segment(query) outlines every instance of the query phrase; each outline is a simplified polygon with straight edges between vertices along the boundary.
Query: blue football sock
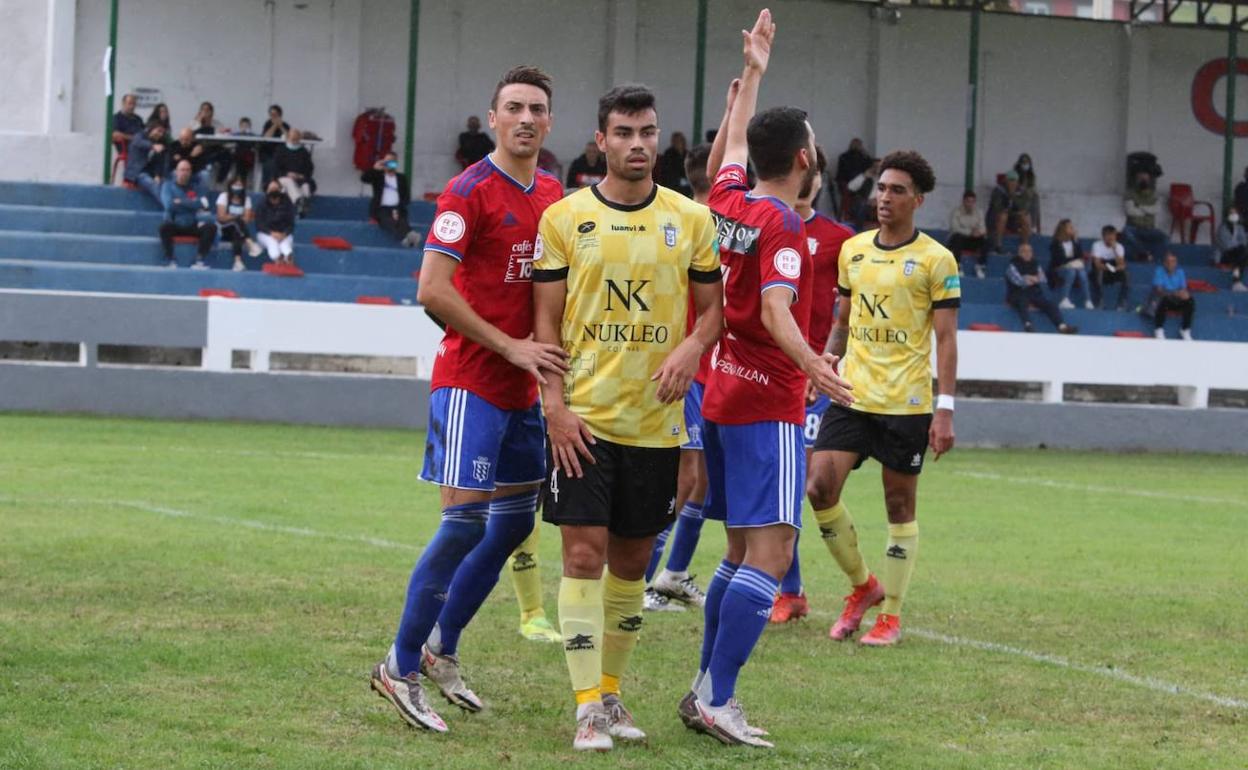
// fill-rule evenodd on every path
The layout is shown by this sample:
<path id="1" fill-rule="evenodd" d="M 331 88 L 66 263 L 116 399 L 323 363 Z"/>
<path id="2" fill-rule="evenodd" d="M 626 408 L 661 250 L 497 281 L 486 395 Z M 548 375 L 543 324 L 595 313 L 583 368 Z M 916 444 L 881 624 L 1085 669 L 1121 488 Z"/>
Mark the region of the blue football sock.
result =
<path id="1" fill-rule="evenodd" d="M 489 517 L 483 538 L 462 562 L 450 584 L 446 601 L 429 642 L 430 649 L 439 654 L 455 655 L 461 633 L 487 598 L 499 579 L 500 572 L 510 555 L 531 532 L 534 525 L 538 491 L 530 492 L 492 500 L 489 505 Z"/>
<path id="2" fill-rule="evenodd" d="M 800 534 L 795 538 L 793 548 L 793 555 L 791 565 L 789 569 L 784 576 L 780 585 L 780 592 L 788 594 L 800 594 L 802 591 L 802 583 L 801 570 L 798 549 Z"/>
<path id="3" fill-rule="evenodd" d="M 465 557 L 483 537 L 489 508 L 488 500 L 445 508 L 442 513 L 442 522 L 414 568 L 409 584 L 406 601 L 395 642 L 395 651 L 400 677 L 419 670 L 422 646 L 428 637 L 445 603 L 449 586 L 457 569 Z"/>
<path id="4" fill-rule="evenodd" d="M 698 544 L 703 523 L 703 503 L 687 502 L 681 511 L 674 526 L 671 549 L 668 559 L 666 569 L 672 572 L 687 572 L 690 563 Z"/>
<path id="5" fill-rule="evenodd" d="M 748 565 L 742 565 L 735 573 L 724 594 L 714 648 L 707 671 L 710 679 L 711 706 L 724 706 L 733 695 L 739 672 L 746 662 L 767 624 L 778 583 L 776 579 L 761 570 Z"/>
<path id="6" fill-rule="evenodd" d="M 706 590 L 704 610 L 704 635 L 699 666 L 699 673 L 706 672 L 710 663 L 721 616 L 721 606 L 727 588 L 739 566 L 723 559 L 708 585 Z"/>
<path id="7" fill-rule="evenodd" d="M 661 561 L 668 538 L 674 526 L 670 525 L 660 533 L 659 533 L 655 540 L 650 560 L 644 574 L 644 581 L 649 584 Z"/>

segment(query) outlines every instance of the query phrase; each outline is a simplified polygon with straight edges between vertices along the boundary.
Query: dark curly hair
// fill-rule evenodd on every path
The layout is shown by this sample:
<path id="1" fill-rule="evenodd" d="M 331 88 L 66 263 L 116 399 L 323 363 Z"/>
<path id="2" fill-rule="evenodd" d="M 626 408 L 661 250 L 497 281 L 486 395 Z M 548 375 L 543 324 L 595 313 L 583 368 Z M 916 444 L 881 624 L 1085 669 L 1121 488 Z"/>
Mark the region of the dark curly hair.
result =
<path id="1" fill-rule="evenodd" d="M 881 160 L 880 173 L 893 168 L 909 175 L 917 192 L 921 194 L 928 194 L 935 188 L 935 175 L 929 163 L 918 152 L 911 150 L 903 150 L 889 153 Z"/>

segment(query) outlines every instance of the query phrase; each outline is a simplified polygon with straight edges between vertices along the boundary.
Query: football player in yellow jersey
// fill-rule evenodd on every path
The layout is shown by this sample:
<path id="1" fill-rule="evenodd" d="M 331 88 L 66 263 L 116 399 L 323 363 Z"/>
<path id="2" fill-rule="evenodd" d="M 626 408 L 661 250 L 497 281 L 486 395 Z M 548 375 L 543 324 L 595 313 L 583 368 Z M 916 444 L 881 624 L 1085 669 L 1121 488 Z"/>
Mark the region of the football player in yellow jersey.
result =
<path id="1" fill-rule="evenodd" d="M 560 344 L 569 355 L 569 372 L 562 378 L 548 378 L 541 391 L 548 432 L 548 477 L 543 519 L 561 527 L 563 570 L 558 602 L 566 659 L 577 704 L 576 750 L 612 749 L 613 739 L 640 740 L 646 738 L 620 700 L 620 681 L 641 628 L 645 570 L 656 535 L 672 522 L 680 447 L 686 439 L 682 402 L 705 350 L 715 343 L 722 325 L 722 283 L 714 224 L 709 209 L 652 182 L 659 134 L 654 94 L 643 86 L 627 85 L 612 89 L 600 99 L 596 142 L 607 158 L 608 173 L 603 182 L 580 190 L 546 209 L 540 221 L 533 276 L 536 341 Z M 697 318 L 693 331 L 686 335 L 688 306 L 692 297 Z"/>
<path id="2" fill-rule="evenodd" d="M 844 377 L 853 384 L 857 400 L 849 408 L 833 404 L 823 419 L 809 469 L 807 491 L 826 545 L 853 585 L 842 614 L 829 633 L 835 641 L 852 637 L 869 607 L 884 603 L 873 628 L 859 640 L 862 645 L 891 646 L 900 638 L 900 610 L 917 554 L 916 489 L 926 450 L 930 447 L 936 460 L 954 444 L 953 416 L 957 361 L 956 334 L 960 289 L 957 262 L 947 249 L 914 227 L 914 214 L 936 182 L 930 166 L 917 152 L 893 152 L 883 159 L 877 183 L 879 229 L 864 232 L 845 242 L 839 257 L 839 312 L 829 345 L 830 353 L 844 357 Z M 889 538 L 880 580 L 869 572 L 859 549 L 853 522 L 840 496 L 846 479 L 869 456 L 881 462 Z M 930 353 L 933 330 L 936 338 L 938 394 L 933 417 Z"/>

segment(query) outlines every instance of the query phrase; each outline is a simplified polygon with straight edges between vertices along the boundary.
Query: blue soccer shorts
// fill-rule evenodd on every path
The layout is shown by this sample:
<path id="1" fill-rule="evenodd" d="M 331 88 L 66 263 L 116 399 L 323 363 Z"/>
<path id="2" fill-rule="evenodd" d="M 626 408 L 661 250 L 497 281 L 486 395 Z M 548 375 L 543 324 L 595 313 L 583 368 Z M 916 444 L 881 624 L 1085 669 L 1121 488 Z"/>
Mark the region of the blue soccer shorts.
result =
<path id="1" fill-rule="evenodd" d="M 760 527 L 784 523 L 800 530 L 806 471 L 802 427 L 793 423 L 769 421 L 737 425 L 723 425 L 705 419 L 703 435 L 708 481 L 708 493 L 703 512 L 705 518 L 724 521 L 728 527 Z"/>
<path id="2" fill-rule="evenodd" d="M 684 399 L 684 416 L 688 440 L 680 448 L 684 450 L 703 451 L 703 426 L 702 405 L 705 386 L 701 383 L 693 381 Z"/>
<path id="3" fill-rule="evenodd" d="M 420 479 L 444 486 L 470 490 L 493 491 L 496 487 L 539 483 L 545 479 L 545 426 L 539 403 L 521 411 L 500 409 L 471 392 L 460 388 L 446 387 L 431 392 L 425 459 Z"/>
<path id="4" fill-rule="evenodd" d="M 812 449 L 818 436 L 822 420 L 832 402 L 829 397 L 823 394 L 818 394 L 817 400 L 812 404 L 806 405 L 804 432 L 804 444 L 806 449 Z"/>

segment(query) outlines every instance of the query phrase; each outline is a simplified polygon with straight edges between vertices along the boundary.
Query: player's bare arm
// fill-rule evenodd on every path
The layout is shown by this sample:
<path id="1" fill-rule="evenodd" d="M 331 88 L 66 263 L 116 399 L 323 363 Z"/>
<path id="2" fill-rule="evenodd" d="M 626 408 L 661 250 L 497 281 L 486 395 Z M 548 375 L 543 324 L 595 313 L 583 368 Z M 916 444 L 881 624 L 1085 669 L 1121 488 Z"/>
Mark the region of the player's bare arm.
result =
<path id="1" fill-rule="evenodd" d="M 570 477 L 581 478 L 583 474 L 579 458 L 583 458 L 591 463 L 595 461 L 587 446 L 596 442 L 581 418 L 568 409 L 564 402 L 563 375 L 542 381 L 541 388 L 543 411 L 547 421 L 547 429 L 554 466 Z M 565 307 L 567 280 L 534 282 L 534 333 L 537 344 L 562 348 L 559 344 L 561 337 L 560 329 Z"/>
<path id="2" fill-rule="evenodd" d="M 744 66 L 739 88 L 728 117 L 726 130 L 722 132 L 725 136 L 723 163 L 745 165 L 748 159 L 747 128 L 756 111 L 759 88 L 769 60 L 771 44 L 775 34 L 775 26 L 771 21 L 770 10 L 764 9 L 759 15 L 752 30 L 743 31 Z"/>
<path id="3" fill-rule="evenodd" d="M 938 395 L 954 396 L 956 389 L 957 354 L 957 308 L 941 308 L 933 311 L 933 326 L 936 338 L 937 378 Z M 936 408 L 929 432 L 929 443 L 934 455 L 934 460 L 938 460 L 940 456 L 953 448 L 955 440 L 953 424 L 953 410 Z"/>
<path id="4" fill-rule="evenodd" d="M 513 338 L 484 319 L 476 312 L 455 287 L 452 281 L 459 262 L 445 254 L 435 251 L 425 251 L 420 275 L 417 300 L 430 313 L 469 339 L 501 355 L 511 364 L 530 373 L 541 383 L 547 382 L 542 371 L 555 375 L 552 379 L 559 380 L 567 370 L 567 354 L 560 346 L 541 343 L 532 338 L 522 339 Z"/>
<path id="5" fill-rule="evenodd" d="M 707 159 L 707 180 L 714 180 L 723 164 L 724 154 L 727 135 L 727 126 L 734 108 L 736 98 L 740 88 L 741 82 L 740 78 L 734 78 L 730 84 L 727 94 L 725 110 L 718 130 L 712 143 L 712 147 Z"/>
<path id="6" fill-rule="evenodd" d="M 663 403 L 671 403 L 685 396 L 697 372 L 701 357 L 719 337 L 723 323 L 723 282 L 718 280 L 712 283 L 690 282 L 690 291 L 697 318 L 693 332 L 667 355 L 660 367 L 650 379 L 658 381 L 657 397 Z"/>
<path id="7" fill-rule="evenodd" d="M 794 295 L 790 289 L 782 286 L 775 286 L 763 291 L 761 306 L 761 322 L 780 348 L 806 374 L 817 390 L 827 395 L 836 403 L 846 406 L 853 404 L 852 385 L 840 377 L 836 372 L 837 359 L 829 354 L 820 355 L 812 351 L 790 310 Z"/>

